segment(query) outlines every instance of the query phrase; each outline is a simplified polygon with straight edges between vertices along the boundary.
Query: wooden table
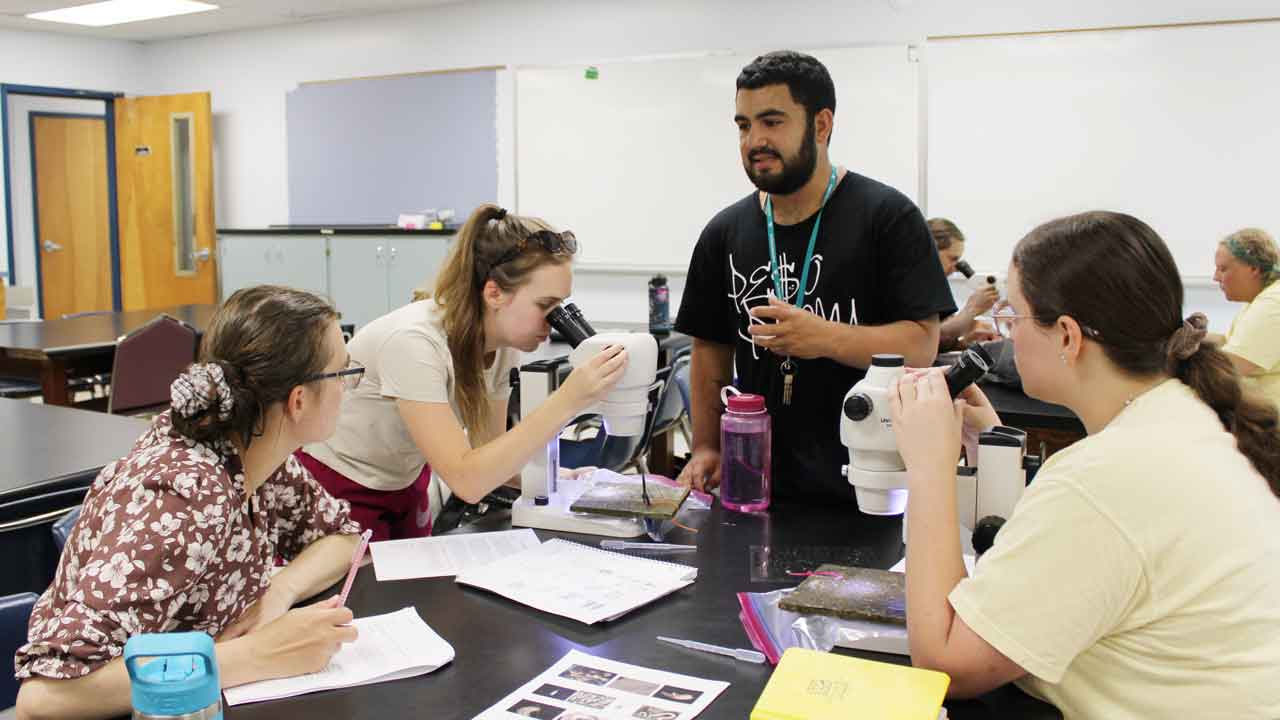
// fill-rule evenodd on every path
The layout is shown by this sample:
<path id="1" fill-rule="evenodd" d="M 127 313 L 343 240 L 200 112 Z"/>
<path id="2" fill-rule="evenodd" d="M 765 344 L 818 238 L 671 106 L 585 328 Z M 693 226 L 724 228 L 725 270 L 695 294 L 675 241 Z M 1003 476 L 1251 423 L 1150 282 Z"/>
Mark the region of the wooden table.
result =
<path id="1" fill-rule="evenodd" d="M 181 305 L 154 309 L 107 313 L 73 318 L 0 324 L 0 376 L 26 378 L 40 381 L 44 403 L 52 405 L 71 405 L 71 400 L 67 388 L 67 378 L 110 372 L 117 342 L 121 337 L 138 328 L 162 313 L 168 314 L 195 327 L 198 337 L 209 323 L 217 305 Z"/>

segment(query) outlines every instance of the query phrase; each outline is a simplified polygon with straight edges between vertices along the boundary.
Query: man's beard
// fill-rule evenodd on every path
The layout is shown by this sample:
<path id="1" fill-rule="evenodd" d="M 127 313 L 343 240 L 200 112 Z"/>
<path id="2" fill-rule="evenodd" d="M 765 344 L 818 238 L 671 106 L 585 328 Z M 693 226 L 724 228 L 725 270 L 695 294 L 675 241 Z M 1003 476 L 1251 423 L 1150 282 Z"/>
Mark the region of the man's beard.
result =
<path id="1" fill-rule="evenodd" d="M 797 154 L 790 158 L 783 158 L 780 154 L 770 150 L 758 150 L 748 154 L 744 167 L 751 182 L 761 191 L 778 195 L 788 195 L 801 189 L 811 178 L 816 167 L 817 158 L 816 145 L 816 134 L 814 125 L 810 123 Z M 752 163 L 753 159 L 761 156 L 769 156 L 777 158 L 782 167 L 781 172 L 774 174 L 758 174 L 753 170 Z"/>

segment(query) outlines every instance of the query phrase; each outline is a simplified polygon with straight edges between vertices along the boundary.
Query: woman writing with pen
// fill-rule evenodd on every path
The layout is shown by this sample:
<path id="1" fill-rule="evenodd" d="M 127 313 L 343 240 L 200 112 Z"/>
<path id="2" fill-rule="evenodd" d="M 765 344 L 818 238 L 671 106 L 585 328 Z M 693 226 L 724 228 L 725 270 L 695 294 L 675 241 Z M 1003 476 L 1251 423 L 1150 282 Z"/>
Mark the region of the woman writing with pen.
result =
<path id="1" fill-rule="evenodd" d="M 17 703 L 18 718 L 108 718 L 129 712 L 131 687 L 121 656 L 127 639 L 141 633 L 202 631 L 214 636 L 223 687 L 322 669 L 340 646 L 356 638 L 351 615 L 335 598 L 304 608 L 289 608 L 335 583 L 348 570 L 360 528 L 350 518 L 347 504 L 328 495 L 290 454 L 305 442 L 321 440 L 333 432 L 344 391 L 359 382 L 363 369 L 350 366 L 333 308 L 314 294 L 262 285 L 235 292 L 217 312 L 203 340 L 202 359 L 173 382 L 171 409 L 157 417 L 128 455 L 104 468 L 90 489 L 50 586 L 33 609 L 27 644 L 16 653 L 16 675 L 23 680 Z M 278 556 L 289 564 L 273 577 L 270 570 Z"/>

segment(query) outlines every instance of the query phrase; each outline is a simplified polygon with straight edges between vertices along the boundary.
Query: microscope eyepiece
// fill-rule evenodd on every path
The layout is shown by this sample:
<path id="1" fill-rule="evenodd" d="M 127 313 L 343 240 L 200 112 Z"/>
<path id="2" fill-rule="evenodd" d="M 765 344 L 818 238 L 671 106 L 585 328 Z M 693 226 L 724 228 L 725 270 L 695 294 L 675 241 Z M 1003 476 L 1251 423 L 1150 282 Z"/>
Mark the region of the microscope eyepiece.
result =
<path id="1" fill-rule="evenodd" d="M 552 309 L 546 316 L 549 323 L 559 333 L 575 348 L 589 337 L 597 333 L 586 320 L 578 307 L 572 303 L 564 303 Z"/>
<path id="2" fill-rule="evenodd" d="M 951 397 L 955 398 L 967 387 L 982 377 L 994 364 L 990 354 L 980 345 L 973 345 L 963 351 L 955 365 L 949 368 L 945 374 L 946 380 Z"/>
<path id="3" fill-rule="evenodd" d="M 974 276 L 975 272 L 966 260 L 960 260 L 956 262 L 955 269 L 961 273 L 967 278 L 971 278 Z"/>

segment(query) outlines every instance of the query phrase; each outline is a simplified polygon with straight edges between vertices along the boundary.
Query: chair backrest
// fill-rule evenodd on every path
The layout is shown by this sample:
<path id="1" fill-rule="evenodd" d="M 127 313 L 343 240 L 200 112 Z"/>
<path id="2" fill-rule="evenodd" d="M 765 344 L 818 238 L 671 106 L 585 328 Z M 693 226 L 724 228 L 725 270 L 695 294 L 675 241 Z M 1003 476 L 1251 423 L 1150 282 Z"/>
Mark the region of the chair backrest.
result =
<path id="1" fill-rule="evenodd" d="M 0 597 L 0 657 L 9 659 L 8 671 L 0 672 L 0 709 L 10 708 L 15 704 L 19 685 L 13 674 L 12 660 L 18 649 L 27 642 L 29 618 L 39 595 L 29 592 Z"/>
<path id="2" fill-rule="evenodd" d="M 654 434 L 668 428 L 678 420 L 683 409 L 680 405 L 678 391 L 673 389 L 674 384 L 671 380 L 673 367 L 669 366 L 658 370 L 655 382 L 649 393 L 649 407 L 643 431 L 634 444 L 628 463 L 637 463 L 648 454 Z"/>
<path id="3" fill-rule="evenodd" d="M 677 358 L 673 363 L 670 375 L 670 385 L 662 406 L 660 406 L 655 429 L 656 435 L 675 425 L 680 421 L 681 416 L 689 413 L 691 406 L 691 401 L 689 393 L 689 380 L 691 360 L 688 354 Z"/>
<path id="4" fill-rule="evenodd" d="M 661 400 L 671 369 L 667 367 L 659 370 L 649 392 L 647 412 L 641 435 L 635 436 L 624 436 L 606 435 L 604 427 L 593 439 L 579 441 L 561 440 L 561 466 L 568 468 L 592 466 L 621 472 L 644 456 L 648 449 L 656 418 L 656 410 L 661 404 Z"/>
<path id="5" fill-rule="evenodd" d="M 161 407 L 170 402 L 170 386 L 180 373 L 195 360 L 197 333 L 191 326 L 171 316 L 162 314 L 122 338 L 116 346 L 108 411 L 113 413 L 142 408 Z"/>
<path id="6" fill-rule="evenodd" d="M 76 506 L 52 524 L 51 530 L 55 545 L 60 553 L 62 552 L 74 526 L 78 519 L 81 513 L 81 506 Z"/>

